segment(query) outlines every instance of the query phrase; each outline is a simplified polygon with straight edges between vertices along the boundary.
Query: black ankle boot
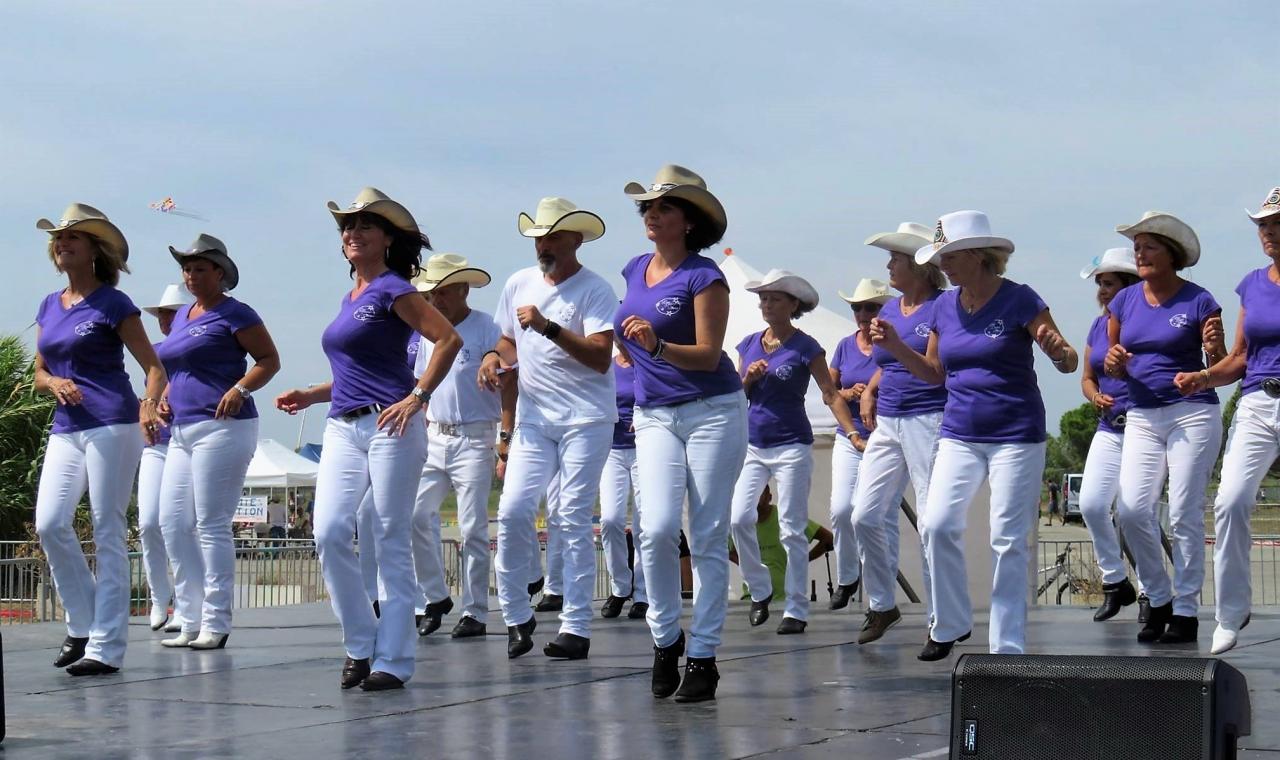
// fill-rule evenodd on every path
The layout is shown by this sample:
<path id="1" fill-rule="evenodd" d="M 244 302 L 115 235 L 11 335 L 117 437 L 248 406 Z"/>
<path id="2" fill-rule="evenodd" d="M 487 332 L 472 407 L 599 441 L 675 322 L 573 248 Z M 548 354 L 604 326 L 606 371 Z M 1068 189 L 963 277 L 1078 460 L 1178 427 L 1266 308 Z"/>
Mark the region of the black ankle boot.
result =
<path id="1" fill-rule="evenodd" d="M 665 698 L 671 696 L 679 688 L 680 682 L 679 659 L 683 656 L 685 648 L 685 638 L 682 630 L 676 641 L 665 647 L 654 646 L 654 658 L 652 672 L 651 690 L 655 698 Z"/>
<path id="2" fill-rule="evenodd" d="M 1101 622 L 1114 617 L 1125 606 L 1133 604 L 1137 599 L 1136 591 L 1129 580 L 1126 578 L 1116 584 L 1103 584 L 1104 599 L 1102 604 L 1095 613 L 1093 617 L 1094 621 Z"/>
<path id="3" fill-rule="evenodd" d="M 674 701 L 684 703 L 714 700 L 719 677 L 715 657 L 703 658 L 688 657 L 686 661 L 685 675 L 674 697 Z"/>
<path id="4" fill-rule="evenodd" d="M 1172 615 L 1166 630 L 1157 640 L 1159 644 L 1172 644 L 1193 643 L 1197 641 L 1198 635 L 1198 618 L 1191 616 Z"/>
<path id="5" fill-rule="evenodd" d="M 1172 617 L 1172 600 L 1164 605 L 1151 607 L 1146 623 L 1137 635 L 1137 640 L 1142 643 L 1153 643 L 1160 639 Z"/>

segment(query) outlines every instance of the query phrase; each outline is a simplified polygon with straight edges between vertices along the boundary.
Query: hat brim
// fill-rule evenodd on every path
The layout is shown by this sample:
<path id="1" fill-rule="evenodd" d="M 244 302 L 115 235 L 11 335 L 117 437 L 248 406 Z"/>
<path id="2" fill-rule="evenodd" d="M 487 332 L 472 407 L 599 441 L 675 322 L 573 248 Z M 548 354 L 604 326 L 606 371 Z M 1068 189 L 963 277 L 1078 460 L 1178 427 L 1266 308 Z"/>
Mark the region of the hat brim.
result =
<path id="1" fill-rule="evenodd" d="M 891 300 L 893 296 L 889 294 L 879 295 L 864 298 L 858 297 L 856 292 L 852 295 L 847 295 L 842 291 L 837 291 L 840 298 L 850 304 L 872 302 L 882 305 Z"/>
<path id="2" fill-rule="evenodd" d="M 195 258 L 203 258 L 217 265 L 223 272 L 223 289 L 228 292 L 238 286 L 238 268 L 228 255 L 216 250 L 204 251 L 180 251 L 170 246 L 169 249 L 173 258 L 181 265 L 188 260 Z"/>
<path id="3" fill-rule="evenodd" d="M 1102 273 L 1123 273 L 1137 276 L 1138 273 L 1136 264 L 1120 264 L 1112 262 L 1096 264 L 1091 264 L 1082 269 L 1080 275 L 1081 279 L 1088 279 Z"/>
<path id="4" fill-rule="evenodd" d="M 1280 215 L 1280 208 L 1269 209 L 1264 210 L 1256 214 L 1246 209 L 1246 213 L 1249 217 L 1251 219 L 1256 222 L 1273 216 Z"/>
<path id="5" fill-rule="evenodd" d="M 752 293 L 771 292 L 782 292 L 795 298 L 803 304 L 812 308 L 817 306 L 819 302 L 819 296 L 816 290 L 802 278 L 795 276 L 788 276 L 772 282 L 766 282 L 759 280 L 752 280 L 744 284 L 744 289 Z"/>
<path id="6" fill-rule="evenodd" d="M 1156 234 L 1171 240 L 1182 248 L 1187 257 L 1186 267 L 1194 266 L 1200 258 L 1200 246 L 1198 238 L 1193 229 L 1180 219 L 1167 214 L 1157 214 L 1132 225 L 1117 225 L 1116 232 L 1132 241 L 1139 234 Z"/>
<path id="7" fill-rule="evenodd" d="M 491 281 L 491 276 L 483 270 L 476 268 L 463 268 L 449 273 L 437 281 L 415 283 L 418 291 L 424 293 L 429 293 L 438 288 L 454 284 L 466 284 L 471 287 L 478 288 L 487 286 Z"/>
<path id="8" fill-rule="evenodd" d="M 715 228 L 717 240 L 723 237 L 727 229 L 727 215 L 723 206 L 716 196 L 708 190 L 697 185 L 678 185 L 662 190 L 654 191 L 637 182 L 629 182 L 623 189 L 624 194 L 637 202 L 652 200 L 666 196 L 683 199 L 694 205 L 707 216 Z"/>
<path id="9" fill-rule="evenodd" d="M 949 242 L 935 248 L 935 244 L 931 243 L 919 248 L 915 253 L 915 260 L 918 265 L 936 264 L 941 256 L 946 253 L 957 252 L 982 248 L 992 248 L 1002 251 L 1007 256 L 1014 252 L 1014 244 L 1009 239 L 991 236 L 978 236 L 965 238 Z"/>
<path id="10" fill-rule="evenodd" d="M 923 236 L 906 233 L 892 232 L 873 235 L 865 240 L 864 245 L 880 248 L 889 251 L 913 256 L 921 247 L 931 242 Z"/>
<path id="11" fill-rule="evenodd" d="M 128 260 L 129 250 L 127 242 L 122 232 L 111 221 L 104 219 L 92 218 L 77 220 L 65 225 L 61 226 L 45 218 L 36 221 L 36 228 L 51 234 L 69 230 L 77 230 L 92 236 L 124 261 Z"/>
<path id="12" fill-rule="evenodd" d="M 357 209 L 343 208 L 333 201 L 327 202 L 327 207 L 337 223 L 341 225 L 345 217 L 361 213 L 367 213 L 376 215 L 386 220 L 396 228 L 411 234 L 421 234 L 415 219 L 407 209 L 397 202 L 389 199 L 385 199 L 372 202 Z"/>
<path id="13" fill-rule="evenodd" d="M 542 237 L 558 231 L 572 231 L 582 235 L 584 243 L 599 239 L 605 232 L 604 222 L 599 216 L 589 211 L 579 209 L 566 214 L 549 226 L 541 226 L 525 212 L 518 214 L 517 225 L 520 235 L 531 238 Z"/>
<path id="14" fill-rule="evenodd" d="M 187 304 L 177 304 L 175 305 L 167 305 L 147 306 L 141 307 L 141 310 L 149 315 L 158 317 L 160 311 L 171 311 L 175 312 Z"/>

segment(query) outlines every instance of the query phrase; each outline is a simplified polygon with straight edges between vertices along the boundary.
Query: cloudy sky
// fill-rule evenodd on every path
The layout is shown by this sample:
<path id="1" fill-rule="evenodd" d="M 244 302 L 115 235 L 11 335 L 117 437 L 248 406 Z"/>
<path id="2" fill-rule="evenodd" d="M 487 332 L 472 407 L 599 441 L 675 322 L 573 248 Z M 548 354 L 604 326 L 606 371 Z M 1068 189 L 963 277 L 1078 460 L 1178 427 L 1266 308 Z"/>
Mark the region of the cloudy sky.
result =
<path id="1" fill-rule="evenodd" d="M 986 210 L 996 230 L 1018 244 L 1008 276 L 1036 287 L 1077 346 L 1095 312 L 1092 287 L 1077 276 L 1090 257 L 1125 241 L 1112 230 L 1154 208 L 1177 214 L 1197 229 L 1205 254 L 1191 276 L 1219 296 L 1233 331 L 1238 304 L 1232 290 L 1245 271 L 1265 263 L 1244 207 L 1255 208 L 1280 177 L 1277 149 L 1276 39 L 1280 5 L 1273 2 L 799 2 L 373 2 L 5 3 L 0 9 L 0 75 L 7 102 L 0 114 L 0 174 L 11 186 L 0 209 L 0 246 L 12 269 L 0 282 L 0 327 L 34 340 L 31 322 L 41 296 L 63 285 L 44 255 L 46 236 L 32 225 L 77 200 L 101 207 L 129 236 L 133 271 L 121 285 L 140 304 L 151 303 L 179 272 L 166 251 L 208 231 L 226 241 L 242 273 L 236 297 L 259 310 L 281 349 L 284 369 L 262 396 L 329 377 L 318 339 L 349 283 L 325 201 L 347 203 L 365 184 L 379 187 L 410 207 L 439 251 L 460 251 L 501 279 L 532 260 L 532 246 L 516 234 L 515 217 L 545 195 L 564 195 L 604 216 L 610 231 L 583 250 L 586 263 L 621 284 L 618 269 L 647 243 L 622 186 L 631 179 L 648 182 L 663 162 L 683 163 L 704 175 L 729 211 L 727 245 L 757 268 L 787 267 L 811 279 L 830 302 L 864 276 L 883 276 L 884 254 L 861 244 L 867 235 L 962 208 Z M 1063 411 L 1083 401 L 1075 378 L 1059 377 L 1043 358 L 1038 365 L 1052 429 Z M 299 421 L 264 408 L 262 434 L 294 443 Z M 151 212 L 147 204 L 169 196 L 208 223 Z M 473 306 L 490 310 L 497 300 L 497 285 L 474 293 Z M 308 421 L 305 439 L 319 440 L 318 414 Z"/>

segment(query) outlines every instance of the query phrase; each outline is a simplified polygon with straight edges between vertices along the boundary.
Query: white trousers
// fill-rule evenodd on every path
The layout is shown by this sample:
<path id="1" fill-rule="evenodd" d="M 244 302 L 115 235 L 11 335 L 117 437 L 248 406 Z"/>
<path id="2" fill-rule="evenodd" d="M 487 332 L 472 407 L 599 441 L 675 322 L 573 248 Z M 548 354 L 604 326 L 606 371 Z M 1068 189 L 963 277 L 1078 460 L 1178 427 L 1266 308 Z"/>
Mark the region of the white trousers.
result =
<path id="1" fill-rule="evenodd" d="M 772 476 L 777 482 L 777 504 L 780 542 L 786 554 L 784 617 L 807 621 L 809 604 L 808 587 L 808 540 L 805 535 L 808 519 L 808 498 L 813 467 L 812 446 L 808 444 L 789 444 L 765 448 L 748 445 L 744 462 L 733 491 L 731 517 L 731 530 L 742 574 L 753 602 L 764 600 L 774 592 L 768 567 L 762 561 L 756 529 L 758 499 Z"/>
<path id="2" fill-rule="evenodd" d="M 1099 430 L 1093 436 L 1086 459 L 1079 494 L 1080 511 L 1094 546 L 1095 556 L 1105 584 L 1119 583 L 1127 577 L 1118 536 L 1112 517 L 1112 508 L 1119 486 L 1123 439 L 1122 433 Z M 1150 516 L 1153 521 L 1157 518 L 1153 509 Z"/>
<path id="3" fill-rule="evenodd" d="M 639 479 L 635 448 L 610 450 L 603 472 L 600 487 L 600 525 L 606 565 L 611 581 L 611 594 L 618 597 L 630 597 L 634 602 L 647 603 L 642 562 L 640 555 L 641 536 Z M 628 551 L 626 533 L 628 496 L 634 502 L 634 516 L 632 520 L 632 540 L 635 551 L 634 558 L 628 568 Z"/>
<path id="4" fill-rule="evenodd" d="M 203 421 L 173 425 L 161 489 L 161 523 L 167 550 L 174 569 L 176 616 L 186 632 L 230 633 L 231 629 L 235 558 L 232 523 L 244 483 L 245 473 L 257 446 L 258 418 Z"/>
<path id="5" fill-rule="evenodd" d="M 972 630 L 972 615 L 963 545 L 968 510 L 976 493 L 985 479 L 990 485 L 990 541 L 993 563 L 992 594 L 989 633 L 989 652 L 1018 654 L 1024 651 L 1028 593 L 1028 576 L 1031 554 L 1028 543 L 1037 514 L 1046 447 L 1045 443 L 974 443 L 941 437 L 931 477 L 928 506 L 921 518 L 922 534 L 927 561 L 932 573 L 934 620 L 930 635 L 934 641 L 951 642 Z"/>
<path id="6" fill-rule="evenodd" d="M 914 488 L 918 527 L 922 525 L 928 505 L 928 495 L 937 448 L 942 412 L 936 412 L 903 417 L 879 416 L 862 455 L 852 519 L 858 554 L 863 566 L 863 588 L 868 600 L 869 609 L 884 612 L 896 606 L 895 593 L 899 562 L 899 514 L 903 494 L 909 482 Z M 922 563 L 923 597 L 927 617 L 931 619 L 932 601 L 932 579 L 922 538 Z M 833 478 L 833 525 L 836 504 Z"/>
<path id="7" fill-rule="evenodd" d="M 1226 628 L 1237 631 L 1251 611 L 1251 576 L 1249 556 L 1251 545 L 1250 519 L 1260 483 L 1280 451 L 1280 399 L 1270 398 L 1260 390 L 1241 397 L 1229 434 L 1217 498 L 1214 505 L 1216 533 L 1214 556 L 1217 621 Z"/>
<path id="8" fill-rule="evenodd" d="M 462 614 L 483 623 L 487 620 L 490 563 L 489 559 L 488 504 L 494 472 L 494 424 L 481 424 L 462 435 L 445 435 L 433 430 L 429 433 L 428 456 L 419 483 L 413 518 L 413 546 L 420 605 L 442 601 L 449 596 L 443 567 L 440 528 L 440 506 L 449 490 L 456 492 L 458 517 L 462 544 Z"/>
<path id="9" fill-rule="evenodd" d="M 165 548 L 160 516 L 160 494 L 168 444 L 146 446 L 142 453 L 137 482 L 138 524 L 143 563 L 153 607 L 162 607 L 167 611 L 172 598 L 172 586 L 169 575 L 168 556 Z"/>
<path id="10" fill-rule="evenodd" d="M 1137 575 L 1153 607 L 1173 602 L 1173 615 L 1196 616 L 1204 574 L 1204 512 L 1207 481 L 1219 450 L 1222 428 L 1219 405 L 1183 401 L 1156 409 L 1130 409 L 1126 417 L 1117 513 L 1136 566 Z M 1166 571 L 1156 516 L 1160 492 L 1168 473 L 1169 510 L 1172 536 L 1174 578 L 1172 584 Z"/>
<path id="11" fill-rule="evenodd" d="M 363 585 L 371 603 L 380 599 L 383 593 L 379 583 L 377 546 L 375 537 L 376 533 L 377 512 L 373 507 L 372 489 L 367 489 L 357 508 L 356 519 L 356 544 Z"/>
<path id="12" fill-rule="evenodd" d="M 694 580 L 693 619 L 686 654 L 696 658 L 714 657 L 728 606 L 728 541 L 732 491 L 726 486 L 738 478 L 747 449 L 746 398 L 741 391 L 671 406 L 634 408 L 638 469 L 643 492 L 641 555 L 650 605 L 647 620 L 656 646 L 670 646 L 680 635 L 681 598 L 679 544 L 683 507 L 686 497 L 689 504 L 689 543 Z"/>
<path id="13" fill-rule="evenodd" d="M 846 437 L 837 435 L 832 449 L 832 485 L 829 516 L 834 540 L 834 550 L 836 566 L 836 584 L 849 585 L 859 580 L 862 572 L 852 516 L 854 512 L 863 453 L 858 451 Z"/>
<path id="14" fill-rule="evenodd" d="M 543 594 L 548 595 L 563 595 L 562 579 L 564 572 L 563 537 L 561 529 L 561 521 L 556 507 L 560 497 L 560 473 L 556 473 L 547 485 L 544 504 L 546 515 L 545 523 L 547 536 L 545 549 L 546 557 L 546 570 L 543 569 L 543 547 L 538 537 L 536 526 L 536 510 L 534 517 L 534 527 L 529 536 L 529 549 L 530 565 L 528 579 L 531 584 L 542 578 L 544 582 Z"/>
<path id="15" fill-rule="evenodd" d="M 563 543 L 563 605 L 560 632 L 589 638 L 596 565 L 592 519 L 602 471 L 612 437 L 612 422 L 600 422 L 567 426 L 517 424 L 499 506 L 496 569 L 498 593 L 506 626 L 524 624 L 532 615 L 526 589 L 532 559 L 529 554 L 537 504 L 557 471 L 560 477 L 559 499 L 555 509 L 560 518 Z"/>
<path id="16" fill-rule="evenodd" d="M 417 484 L 426 458 L 427 441 L 421 414 L 413 418 L 401 437 L 377 429 L 377 414 L 369 414 L 350 421 L 339 418 L 327 419 L 315 496 L 314 525 L 316 547 L 333 608 L 343 630 L 343 642 L 348 656 L 354 659 L 371 658 L 371 670 L 386 672 L 406 682 L 413 676 L 415 633 L 413 615 L 416 588 L 411 549 L 411 519 Z M 379 576 L 383 587 L 380 617 L 375 618 L 364 584 L 353 542 L 358 506 L 367 489 L 373 494 L 373 537 L 377 550 Z"/>
<path id="17" fill-rule="evenodd" d="M 39 482 L 35 514 L 35 526 L 65 612 L 68 636 L 89 639 L 84 656 L 120 668 L 126 648 L 130 597 L 129 566 L 126 543 L 126 512 L 144 443 L 139 425 L 127 423 L 50 435 Z M 73 524 L 76 508 L 87 488 L 89 496 L 96 557 L 96 573 L 90 571 Z"/>

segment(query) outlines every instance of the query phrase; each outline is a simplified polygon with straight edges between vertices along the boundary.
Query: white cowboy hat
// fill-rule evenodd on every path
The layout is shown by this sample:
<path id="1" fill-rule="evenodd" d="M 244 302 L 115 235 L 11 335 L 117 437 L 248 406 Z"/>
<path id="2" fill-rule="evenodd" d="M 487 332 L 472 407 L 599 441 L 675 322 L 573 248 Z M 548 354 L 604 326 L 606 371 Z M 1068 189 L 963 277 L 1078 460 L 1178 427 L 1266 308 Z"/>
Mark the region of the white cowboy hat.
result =
<path id="1" fill-rule="evenodd" d="M 81 203 L 72 203 L 64 211 L 60 219 L 56 224 L 45 218 L 38 219 L 36 227 L 51 234 L 62 231 L 75 229 L 90 235 L 111 252 L 119 257 L 121 261 L 127 261 L 129 252 L 127 241 L 120 230 L 98 209 Z"/>
<path id="2" fill-rule="evenodd" d="M 1088 279 L 1098 274 L 1112 272 L 1137 275 L 1137 269 L 1134 250 L 1130 248 L 1110 248 L 1100 256 L 1094 257 L 1088 266 L 1082 269 L 1080 275 L 1082 279 Z"/>
<path id="3" fill-rule="evenodd" d="M 666 196 L 686 200 L 703 212 L 713 224 L 717 239 L 722 238 L 727 228 L 727 215 L 722 204 L 707 188 L 706 182 L 696 173 L 684 167 L 672 164 L 668 164 L 659 169 L 652 184 L 647 187 L 637 182 L 630 182 L 624 188 L 624 193 L 637 202 L 655 199 Z"/>
<path id="4" fill-rule="evenodd" d="M 780 269 L 771 269 L 762 279 L 749 281 L 743 287 L 748 291 L 756 293 L 770 291 L 783 292 L 799 300 L 801 304 L 811 308 L 816 307 L 819 301 L 818 293 L 811 284 L 801 277 L 789 271 Z"/>
<path id="5" fill-rule="evenodd" d="M 891 299 L 888 286 L 885 282 L 868 278 L 863 278 L 859 282 L 851 295 L 847 295 L 842 291 L 838 291 L 839 297 L 851 304 L 867 302 L 874 302 L 882 305 Z"/>
<path id="6" fill-rule="evenodd" d="M 932 243 L 918 249 L 915 254 L 917 264 L 935 263 L 941 255 L 948 252 L 970 250 L 977 248 L 992 248 L 1002 251 L 1007 255 L 1014 251 L 1014 245 L 1009 239 L 991 235 L 989 219 L 984 212 L 970 210 L 964 210 L 949 213 L 940 217 L 936 225 Z"/>
<path id="7" fill-rule="evenodd" d="M 1258 221 L 1275 215 L 1280 213 L 1280 187 L 1274 187 L 1267 196 L 1256 214 L 1245 210 L 1252 220 Z"/>
<path id="8" fill-rule="evenodd" d="M 192 297 L 185 287 L 177 284 L 171 284 L 166 286 L 161 297 L 155 305 L 142 307 L 143 311 L 156 317 L 161 310 L 175 311 L 183 306 L 192 303 Z"/>
<path id="9" fill-rule="evenodd" d="M 533 217 L 523 212 L 518 215 L 517 224 L 520 234 L 526 237 L 537 238 L 562 230 L 577 232 L 582 235 L 584 244 L 604 236 L 605 228 L 603 220 L 593 212 L 582 210 L 568 200 L 560 197 L 547 197 L 540 200 Z"/>
<path id="10" fill-rule="evenodd" d="M 478 288 L 488 285 L 491 281 L 490 274 L 478 268 L 470 267 L 466 258 L 456 253 L 440 253 L 430 256 L 418 275 L 412 281 L 420 292 L 428 293 L 439 287 L 461 283 Z"/>
<path id="11" fill-rule="evenodd" d="M 1186 266 L 1191 266 L 1197 263 L 1200 255 L 1200 245 L 1197 235 L 1191 227 L 1176 217 L 1166 213 L 1154 211 L 1146 211 L 1139 222 L 1131 225 L 1117 225 L 1116 231 L 1132 241 L 1139 233 L 1155 234 L 1171 240 L 1183 249 L 1187 258 Z"/>
<path id="12" fill-rule="evenodd" d="M 933 238 L 933 234 L 927 226 L 913 222 L 906 222 L 900 224 L 895 232 L 885 233 L 878 233 L 867 238 L 864 244 L 903 254 L 914 255 L 921 247 L 930 243 Z"/>
<path id="13" fill-rule="evenodd" d="M 419 228 L 411 213 L 403 206 L 376 188 L 366 187 L 360 191 L 354 200 L 345 209 L 340 207 L 333 201 L 328 202 L 327 207 L 340 226 L 345 216 L 362 212 L 376 215 L 385 219 L 398 229 L 413 234 L 420 234 Z"/>
<path id="14" fill-rule="evenodd" d="M 178 250 L 171 246 L 169 248 L 172 256 L 180 265 L 193 258 L 200 258 L 208 260 L 218 266 L 223 272 L 222 286 L 224 291 L 229 291 L 235 288 L 238 283 L 238 269 L 227 253 L 227 249 L 224 243 L 218 239 L 205 233 L 201 233 L 185 250 Z"/>

